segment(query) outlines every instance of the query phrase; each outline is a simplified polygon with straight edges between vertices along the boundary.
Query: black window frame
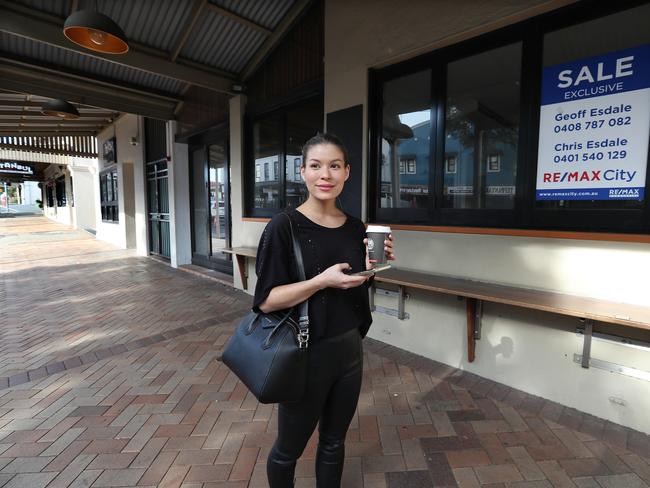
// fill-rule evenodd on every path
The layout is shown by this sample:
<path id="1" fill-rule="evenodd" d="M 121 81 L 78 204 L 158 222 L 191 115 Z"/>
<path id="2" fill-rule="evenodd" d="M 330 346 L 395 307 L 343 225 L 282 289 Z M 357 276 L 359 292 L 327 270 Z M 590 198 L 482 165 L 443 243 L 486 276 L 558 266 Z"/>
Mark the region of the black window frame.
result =
<path id="1" fill-rule="evenodd" d="M 632 0 L 615 4 L 586 0 L 510 26 L 383 68 L 369 70 L 368 123 L 369 130 L 368 161 L 368 221 L 410 225 L 453 226 L 569 231 L 608 232 L 631 234 L 650 232 L 650 150 L 646 172 L 646 192 L 643 207 L 635 209 L 547 209 L 538 207 L 535 196 L 541 91 L 543 43 L 545 34 L 646 4 L 648 1 Z M 514 205 L 513 209 L 463 209 L 443 208 L 441 204 L 445 170 L 444 131 L 447 66 L 451 62 L 518 42 L 522 42 L 520 88 L 520 113 Z M 431 69 L 432 129 L 432 154 L 429 185 L 433 189 L 428 208 L 380 208 L 379 203 L 379 180 L 381 164 L 382 90 L 383 83 L 426 69 Z"/>
<path id="2" fill-rule="evenodd" d="M 286 102 L 278 100 L 271 104 L 268 110 L 265 106 L 257 107 L 247 107 L 245 118 L 245 161 L 243 170 L 245 209 L 244 216 L 254 218 L 269 218 L 282 211 L 286 208 L 286 193 L 287 189 L 286 174 L 287 142 L 287 113 L 307 103 L 317 102 L 324 109 L 323 89 L 320 85 L 316 88 L 310 87 L 304 93 L 300 93 Z M 266 208 L 254 207 L 254 189 L 256 173 L 254 159 L 254 123 L 267 118 L 277 117 L 281 117 L 281 137 L 282 143 L 276 179 L 280 186 L 279 208 Z M 324 128 L 324 116 L 320 129 L 321 132 Z M 291 160 L 289 164 L 295 165 L 295 160 Z M 263 166 L 260 172 L 264 173 Z"/>
<path id="3" fill-rule="evenodd" d="M 117 175 L 117 168 L 113 167 L 102 171 L 99 176 L 101 220 L 105 223 L 119 223 L 119 209 Z M 110 181 L 111 183 L 111 200 L 108 200 L 108 192 L 107 185 L 109 181 L 107 177 L 110 173 L 111 176 Z"/>
<path id="4" fill-rule="evenodd" d="M 65 175 L 61 175 L 55 179 L 55 189 L 56 207 L 65 207 L 67 204 L 67 200 L 65 179 Z"/>
<path id="5" fill-rule="evenodd" d="M 45 191 L 46 195 L 46 206 L 52 209 L 55 205 L 54 192 L 54 184 L 52 181 L 52 184 L 50 184 L 46 185 Z"/>

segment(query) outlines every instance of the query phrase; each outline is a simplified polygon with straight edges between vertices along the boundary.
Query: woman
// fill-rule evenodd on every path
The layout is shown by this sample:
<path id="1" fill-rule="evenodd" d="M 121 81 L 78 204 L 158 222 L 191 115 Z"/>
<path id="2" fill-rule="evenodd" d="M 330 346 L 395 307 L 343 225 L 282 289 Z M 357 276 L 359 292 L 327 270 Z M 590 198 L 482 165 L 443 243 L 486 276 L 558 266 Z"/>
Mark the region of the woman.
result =
<path id="1" fill-rule="evenodd" d="M 295 209 L 275 216 L 267 226 L 261 238 L 257 256 L 256 272 L 258 277 L 253 308 L 266 313 L 289 308 L 308 300 L 310 321 L 309 364 L 308 379 L 304 397 L 298 402 L 279 404 L 278 436 L 268 458 L 267 473 L 271 488 L 293 487 L 295 465 L 318 422 L 319 441 L 316 459 L 317 487 L 322 488 L 339 487 L 343 468 L 345 436 L 356 409 L 362 378 L 362 339 L 368 330 L 372 320 L 368 303 L 367 276 L 352 276 L 348 273 L 369 269 L 364 223 L 336 208 L 336 202 L 350 173 L 346 149 L 337 137 L 323 133 L 312 138 L 303 146 L 301 174 L 309 193 L 307 201 Z M 297 234 L 302 250 L 306 280 L 298 281 L 293 260 L 290 222 Z M 387 257 L 394 260 L 390 235 L 385 243 Z"/>

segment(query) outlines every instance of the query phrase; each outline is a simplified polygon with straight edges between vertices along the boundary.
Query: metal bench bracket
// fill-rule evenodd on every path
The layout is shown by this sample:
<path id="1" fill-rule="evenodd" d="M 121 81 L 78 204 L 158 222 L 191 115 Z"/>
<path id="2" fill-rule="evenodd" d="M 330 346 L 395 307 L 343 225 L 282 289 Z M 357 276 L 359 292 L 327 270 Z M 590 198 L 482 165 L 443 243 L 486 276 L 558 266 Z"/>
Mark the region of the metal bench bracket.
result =
<path id="1" fill-rule="evenodd" d="M 586 369 L 589 369 L 590 360 L 591 344 L 593 331 L 594 321 L 591 319 L 585 319 L 584 333 L 583 344 L 583 352 L 581 360 L 581 366 Z"/>
<path id="2" fill-rule="evenodd" d="M 475 359 L 475 346 L 476 340 L 480 340 L 481 336 L 481 323 L 483 311 L 483 301 L 478 299 L 468 297 L 466 300 L 467 334 L 468 361 L 472 363 Z"/>
<path id="3" fill-rule="evenodd" d="M 410 318 L 409 314 L 405 312 L 405 300 L 411 297 L 406 291 L 406 288 L 400 284 L 398 287 L 398 291 L 394 291 L 381 288 L 378 288 L 374 282 L 371 287 L 370 298 L 370 307 L 372 311 L 389 315 L 394 316 L 401 320 L 405 320 Z M 398 306 L 397 309 L 393 309 L 375 305 L 375 294 L 384 296 L 397 298 L 398 302 Z"/>

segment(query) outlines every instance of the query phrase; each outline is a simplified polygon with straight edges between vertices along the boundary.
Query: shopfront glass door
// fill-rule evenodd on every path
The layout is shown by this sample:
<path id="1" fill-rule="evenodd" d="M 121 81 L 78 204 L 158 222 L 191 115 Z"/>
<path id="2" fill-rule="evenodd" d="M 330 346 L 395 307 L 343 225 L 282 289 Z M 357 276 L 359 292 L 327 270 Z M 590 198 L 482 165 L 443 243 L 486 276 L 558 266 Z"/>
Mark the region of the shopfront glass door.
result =
<path id="1" fill-rule="evenodd" d="M 232 263 L 230 255 L 222 253 L 223 248 L 230 246 L 230 227 L 229 168 L 227 157 L 227 145 L 223 143 L 197 146 L 192 149 L 191 174 L 192 198 L 192 229 L 193 263 L 202 266 L 211 268 L 232 274 Z"/>
<path id="2" fill-rule="evenodd" d="M 211 246 L 211 256 L 222 255 L 222 249 L 227 246 L 229 232 L 228 177 L 226 159 L 223 145 L 212 145 L 208 147 L 209 163 L 208 169 L 209 185 L 210 211 L 211 217 L 210 224 Z"/>

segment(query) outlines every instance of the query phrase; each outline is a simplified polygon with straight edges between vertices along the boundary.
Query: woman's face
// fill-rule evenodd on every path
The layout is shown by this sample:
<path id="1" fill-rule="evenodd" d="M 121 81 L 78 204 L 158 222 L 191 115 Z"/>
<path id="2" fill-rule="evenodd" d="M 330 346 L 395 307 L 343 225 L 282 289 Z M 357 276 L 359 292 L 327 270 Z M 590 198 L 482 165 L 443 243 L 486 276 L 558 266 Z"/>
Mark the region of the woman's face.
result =
<path id="1" fill-rule="evenodd" d="M 344 182 L 348 179 L 350 172 L 350 166 L 345 164 L 343 152 L 332 144 L 319 144 L 310 148 L 307 154 L 307 159 L 301 170 L 301 174 L 311 197 L 324 201 L 329 200 L 334 200 L 343 190 Z"/>

